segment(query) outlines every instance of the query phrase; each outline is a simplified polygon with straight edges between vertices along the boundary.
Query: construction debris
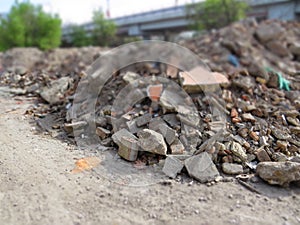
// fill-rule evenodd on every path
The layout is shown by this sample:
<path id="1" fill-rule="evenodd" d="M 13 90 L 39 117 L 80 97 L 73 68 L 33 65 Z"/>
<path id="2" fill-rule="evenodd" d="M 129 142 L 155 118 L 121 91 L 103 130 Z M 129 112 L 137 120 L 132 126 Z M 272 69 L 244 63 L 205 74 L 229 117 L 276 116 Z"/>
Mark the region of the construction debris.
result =
<path id="1" fill-rule="evenodd" d="M 63 120 L 56 122 L 55 127 L 64 129 L 70 138 L 79 133 L 79 139 L 95 135 L 101 145 L 115 148 L 118 155 L 129 162 L 141 162 L 148 166 L 164 162 L 163 171 L 168 177 L 176 178 L 177 174 L 186 172 L 192 177 L 201 182 L 211 182 L 219 176 L 218 168 L 228 175 L 257 172 L 260 177 L 271 184 L 287 185 L 294 181 L 299 181 L 300 129 L 300 24 L 293 22 L 265 21 L 259 24 L 255 20 L 247 19 L 219 30 L 206 33 L 194 39 L 181 43 L 200 56 L 209 68 L 197 66 L 188 71 L 183 71 L 173 66 L 150 62 L 134 64 L 115 72 L 111 79 L 107 81 L 97 99 L 94 118 L 86 108 L 90 101 L 85 99 L 80 106 L 80 120 L 74 116 L 75 93 L 79 80 L 86 77 L 88 67 L 104 50 L 100 48 L 59 49 L 48 52 L 42 52 L 36 49 L 12 49 L 0 55 L 0 85 L 9 86 L 14 94 L 34 96 L 40 99 L 36 106 L 26 112 L 41 120 L 48 114 L 57 114 Z M 94 122 L 93 130 L 89 130 Z"/>

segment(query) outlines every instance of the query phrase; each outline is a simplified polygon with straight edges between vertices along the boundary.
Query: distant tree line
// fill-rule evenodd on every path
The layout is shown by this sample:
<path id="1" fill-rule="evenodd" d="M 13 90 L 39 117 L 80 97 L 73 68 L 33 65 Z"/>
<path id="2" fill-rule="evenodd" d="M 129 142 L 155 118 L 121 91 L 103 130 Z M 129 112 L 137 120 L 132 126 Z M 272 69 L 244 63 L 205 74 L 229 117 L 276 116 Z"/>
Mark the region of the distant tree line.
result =
<path id="1" fill-rule="evenodd" d="M 100 10 L 98 11 L 94 11 L 93 13 L 92 22 L 94 26 L 94 29 L 90 32 L 92 33 L 87 33 L 81 25 L 70 25 L 71 33 L 70 38 L 71 36 L 71 42 L 67 44 L 78 47 L 93 45 L 96 46 L 96 45 L 105 46 L 112 44 L 115 39 L 116 31 L 117 28 L 114 22 L 110 20 L 105 19 L 103 12 Z"/>
<path id="2" fill-rule="evenodd" d="M 0 18 L 0 52 L 13 47 L 37 47 L 43 50 L 47 50 L 61 46 L 61 40 L 62 30 L 61 28 L 62 22 L 58 15 L 54 15 L 44 12 L 40 5 L 33 5 L 29 0 L 21 2 L 16 0 L 7 16 Z M 187 5 L 187 15 L 191 22 L 193 29 L 198 30 L 205 29 L 207 30 L 215 28 L 217 29 L 225 26 L 233 22 L 244 18 L 247 9 L 247 5 L 244 1 L 238 0 L 207 0 L 203 2 Z M 107 46 L 137 40 L 136 38 L 121 39 L 116 37 L 116 26 L 114 22 L 105 18 L 101 10 L 93 12 L 92 21 L 94 25 L 94 29 L 91 33 L 87 33 L 81 25 L 71 25 L 71 41 L 68 45 L 77 47 L 93 45 L 96 46 Z"/>
<path id="3" fill-rule="evenodd" d="M 20 2 L 16 1 L 7 16 L 0 18 L 0 51 L 6 50 L 13 47 L 38 47 L 41 49 L 45 50 L 57 47 L 60 45 L 61 37 L 61 19 L 56 15 L 52 15 L 43 11 L 41 6 L 37 6 L 33 5 L 28 1 L 19 3 Z"/>
<path id="4" fill-rule="evenodd" d="M 218 29 L 227 26 L 233 22 L 237 21 L 246 17 L 246 13 L 248 6 L 245 1 L 237 0 L 206 0 L 203 2 L 201 2 L 187 5 L 187 12 L 188 18 L 191 21 L 192 29 L 197 30 L 203 30 Z"/>
<path id="5" fill-rule="evenodd" d="M 54 15 L 44 12 L 41 6 L 32 4 L 29 0 L 22 2 L 16 0 L 6 17 L 0 17 L 0 51 L 4 51 L 10 48 L 17 47 L 37 47 L 43 50 L 52 49 L 61 46 L 62 28 L 62 22 L 58 15 Z M 105 19 L 104 14 L 100 11 L 95 11 L 93 14 L 93 21 L 95 28 L 91 34 L 87 34 L 80 25 L 72 25 L 72 33 L 70 45 L 78 47 L 92 45 L 107 46 L 111 44 L 115 37 L 116 29 L 116 25 L 112 21 Z"/>

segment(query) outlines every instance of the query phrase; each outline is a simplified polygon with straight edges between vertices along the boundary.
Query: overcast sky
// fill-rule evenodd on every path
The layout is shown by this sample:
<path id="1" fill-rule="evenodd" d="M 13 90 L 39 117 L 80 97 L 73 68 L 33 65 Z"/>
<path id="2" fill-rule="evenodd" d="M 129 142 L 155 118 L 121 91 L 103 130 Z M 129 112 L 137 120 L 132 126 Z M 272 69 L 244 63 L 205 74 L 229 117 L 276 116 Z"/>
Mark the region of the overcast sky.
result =
<path id="1" fill-rule="evenodd" d="M 53 13 L 58 13 L 62 20 L 64 24 L 69 23 L 80 23 L 87 22 L 91 20 L 91 15 L 93 10 L 102 8 L 105 13 L 108 7 L 107 0 L 31 0 L 32 3 L 37 4 L 41 4 L 45 11 Z M 143 12 L 166 7 L 175 6 L 176 0 L 109 0 L 110 4 L 110 14 L 112 18 L 136 13 Z M 0 0 L 0 13 L 10 12 L 8 11 L 16 0 Z M 193 2 L 193 0 L 177 0 L 178 5 L 182 5 L 188 3 Z M 202 0 L 194 0 L 195 3 Z M 19 0 L 20 2 L 23 0 Z"/>

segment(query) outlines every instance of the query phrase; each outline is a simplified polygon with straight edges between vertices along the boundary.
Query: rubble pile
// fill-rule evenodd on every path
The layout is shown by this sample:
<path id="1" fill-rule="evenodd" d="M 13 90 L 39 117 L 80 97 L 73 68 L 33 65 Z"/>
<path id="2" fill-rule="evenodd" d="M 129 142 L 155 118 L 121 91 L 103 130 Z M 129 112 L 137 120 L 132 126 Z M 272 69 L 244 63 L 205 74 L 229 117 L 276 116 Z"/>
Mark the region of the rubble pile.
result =
<path id="1" fill-rule="evenodd" d="M 0 85 L 5 85 L 11 87 L 11 91 L 16 94 L 25 94 L 31 96 L 37 96 L 41 95 L 43 99 L 51 104 L 60 103 L 64 101 L 66 96 L 74 93 L 70 90 L 76 89 L 76 85 L 81 77 L 81 73 L 85 71 L 90 64 L 99 56 L 100 52 L 105 51 L 101 48 L 97 47 L 87 47 L 85 48 L 55 49 L 47 52 L 43 52 L 35 48 L 15 48 L 7 51 L 0 55 Z M 47 87 L 56 86 L 57 90 L 49 91 Z M 53 97 L 55 94 L 59 94 L 57 96 Z"/>
<path id="2" fill-rule="evenodd" d="M 215 30 L 190 41 L 183 42 L 182 44 L 196 53 L 206 62 L 213 71 L 232 73 L 236 67 L 241 68 L 247 68 L 249 74 L 257 78 L 268 79 L 265 68 L 271 68 L 276 71 L 280 71 L 287 75 L 293 75 L 299 73 L 300 69 L 300 65 L 299 61 L 300 57 L 300 26 L 299 22 L 269 21 L 264 21 L 258 24 L 254 19 L 247 19 L 243 21 L 235 23 L 219 30 Z"/>
<path id="3" fill-rule="evenodd" d="M 59 115 L 66 114 L 66 120 L 55 123 L 48 131 L 62 128 L 71 138 L 74 134 L 85 139 L 86 135 L 95 135 L 104 147 L 116 149 L 119 156 L 137 166 L 149 166 L 163 162 L 162 171 L 171 178 L 176 178 L 177 174 L 185 172 L 200 182 L 210 182 L 220 179 L 220 174 L 236 175 L 256 173 L 263 179 L 272 184 L 287 185 L 291 182 L 300 181 L 300 75 L 300 57 L 299 52 L 300 34 L 299 23 L 268 21 L 258 24 L 252 20 L 247 20 L 183 43 L 203 58 L 213 72 L 209 72 L 198 66 L 190 71 L 181 71 L 169 65 L 153 63 L 137 63 L 117 71 L 112 78 L 106 83 L 97 100 L 94 120 L 96 128 L 89 134 L 87 130 L 91 122 L 89 115 L 83 112 L 79 120 L 73 120 L 72 109 L 75 89 L 80 78 L 85 76 L 84 71 L 88 64 L 85 55 L 95 57 L 100 49 L 88 49 L 57 50 L 51 53 L 31 53 L 40 59 L 27 62 L 32 65 L 25 67 L 22 73 L 6 61 L 8 52 L 0 55 L 2 63 L 6 69 L 0 78 L 2 84 L 26 91 L 18 94 L 36 94 L 49 103 L 49 108 L 59 110 Z M 37 116 L 47 118 L 47 114 L 40 116 L 38 108 L 33 110 Z M 218 95 L 211 90 L 220 89 Z"/>

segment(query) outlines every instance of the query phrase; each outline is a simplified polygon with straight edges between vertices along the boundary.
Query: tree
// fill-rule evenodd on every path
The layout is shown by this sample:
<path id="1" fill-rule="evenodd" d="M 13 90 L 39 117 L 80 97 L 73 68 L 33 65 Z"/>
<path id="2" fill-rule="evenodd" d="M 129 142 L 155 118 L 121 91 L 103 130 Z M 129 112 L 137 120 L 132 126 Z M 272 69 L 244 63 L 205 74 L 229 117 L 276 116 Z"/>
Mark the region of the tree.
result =
<path id="1" fill-rule="evenodd" d="M 78 25 L 71 25 L 71 45 L 76 47 L 80 47 L 92 45 L 92 40 L 91 35 L 90 35 L 86 32 L 82 26 Z"/>
<path id="2" fill-rule="evenodd" d="M 246 15 L 247 5 L 244 1 L 238 0 L 207 0 L 204 2 L 200 2 L 195 4 L 191 4 L 187 5 L 187 11 L 188 17 L 192 23 L 192 28 L 198 30 L 206 29 L 208 30 L 213 29 L 217 29 L 228 25 L 231 23 L 239 20 L 245 18 Z"/>
<path id="3" fill-rule="evenodd" d="M 94 27 L 92 34 L 92 41 L 94 45 L 106 46 L 108 45 L 114 40 L 116 32 L 116 26 L 114 22 L 110 20 L 105 19 L 104 15 L 102 11 L 94 11 L 93 15 L 93 19 Z"/>
<path id="4" fill-rule="evenodd" d="M 61 22 L 60 18 L 56 15 L 52 15 L 44 12 L 41 6 L 36 6 L 27 1 L 20 3 L 16 0 L 6 18 L 0 18 L 0 50 L 6 50 L 13 47 L 38 47 L 43 50 L 45 50 L 57 47 L 60 45 L 61 37 Z"/>

